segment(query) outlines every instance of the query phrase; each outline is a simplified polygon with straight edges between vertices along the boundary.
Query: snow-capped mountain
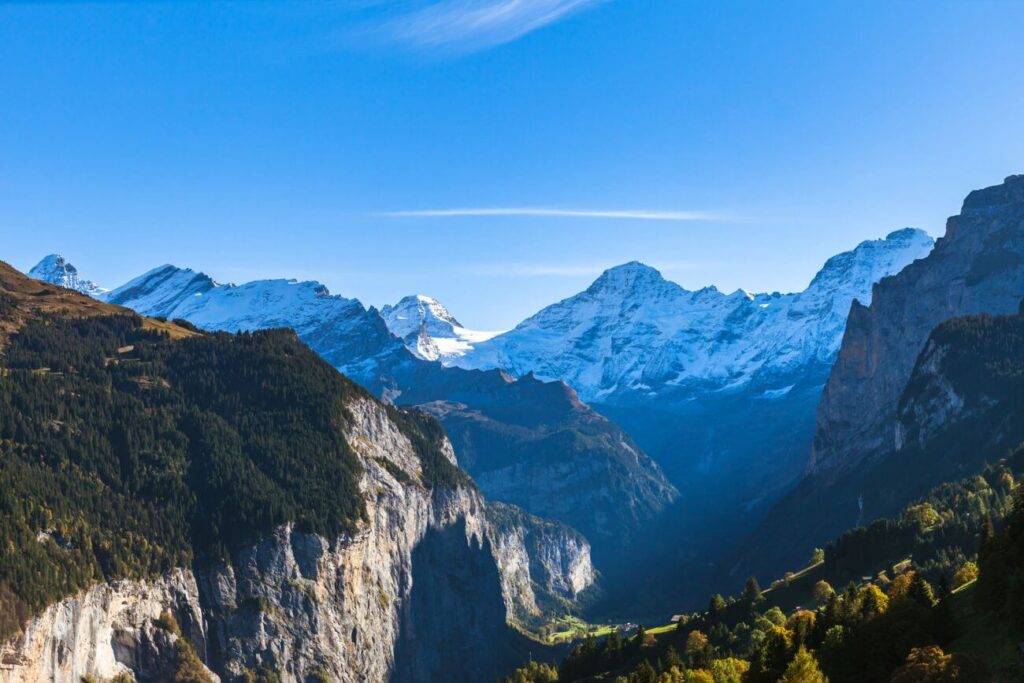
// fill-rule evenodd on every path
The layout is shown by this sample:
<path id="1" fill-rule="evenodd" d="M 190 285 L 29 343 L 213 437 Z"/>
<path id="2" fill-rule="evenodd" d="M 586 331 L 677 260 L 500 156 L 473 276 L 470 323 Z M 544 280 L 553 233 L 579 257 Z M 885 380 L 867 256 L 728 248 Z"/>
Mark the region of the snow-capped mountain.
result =
<path id="1" fill-rule="evenodd" d="M 922 231 L 908 228 L 891 233 L 885 239 L 863 242 L 851 251 L 830 258 L 805 291 L 791 294 L 751 294 L 741 290 L 726 295 L 712 286 L 692 292 L 664 279 L 658 271 L 635 261 L 607 270 L 586 291 L 546 308 L 508 332 L 478 344 L 470 352 L 445 362 L 465 368 L 503 368 L 517 375 L 533 372 L 541 379 L 561 379 L 575 388 L 586 402 L 627 402 L 673 394 L 692 397 L 693 392 L 758 388 L 766 399 L 783 395 L 792 387 L 792 376 L 806 366 L 830 364 L 839 347 L 852 300 L 868 303 L 874 283 L 931 252 L 933 239 Z"/>
<path id="2" fill-rule="evenodd" d="M 94 297 L 98 297 L 108 291 L 89 280 L 81 279 L 76 268 L 68 262 L 61 254 L 52 254 L 45 257 L 27 273 L 30 277 L 73 290 Z"/>
<path id="3" fill-rule="evenodd" d="M 169 265 L 165 265 L 149 271 L 101 297 L 106 302 L 127 307 L 147 316 L 186 320 L 204 329 L 234 332 L 281 327 L 293 328 L 303 340 L 329 362 L 359 381 L 372 377 L 385 357 L 402 348 L 401 343 L 389 333 L 382 319 L 374 309 L 367 309 L 357 300 L 331 294 L 325 286 L 317 282 L 288 279 L 261 280 L 239 285 L 218 283 L 205 274 Z"/>
<path id="4" fill-rule="evenodd" d="M 400 338 L 416 356 L 426 360 L 447 362 L 472 350 L 474 346 L 495 336 L 501 332 L 476 331 L 465 327 L 436 299 L 423 295 L 411 295 L 403 298 L 395 305 L 385 305 L 380 312 L 392 334 Z"/>

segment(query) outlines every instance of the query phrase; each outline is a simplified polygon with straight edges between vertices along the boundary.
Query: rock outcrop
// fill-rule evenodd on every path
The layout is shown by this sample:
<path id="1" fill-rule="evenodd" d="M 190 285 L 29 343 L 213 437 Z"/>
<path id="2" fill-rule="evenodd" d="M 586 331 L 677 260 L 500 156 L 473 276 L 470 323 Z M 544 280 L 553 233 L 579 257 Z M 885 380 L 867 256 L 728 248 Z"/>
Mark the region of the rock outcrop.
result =
<path id="1" fill-rule="evenodd" d="M 533 531 L 537 522 L 521 514 L 515 524 L 495 525 L 482 497 L 472 485 L 431 489 L 422 480 L 422 465 L 413 446 L 379 402 L 360 397 L 346 405 L 353 417 L 347 438 L 365 468 L 359 486 L 366 503 L 368 521 L 353 535 L 329 540 L 287 525 L 234 555 L 231 563 L 198 564 L 156 579 L 103 584 L 57 604 L 31 620 L 20 637 L 4 645 L 0 659 L 0 683 L 48 681 L 77 683 L 85 674 L 107 679 L 130 670 L 138 681 L 172 680 L 175 635 L 162 632 L 153 622 L 164 612 L 171 612 L 198 655 L 213 672 L 228 681 L 263 666 L 279 674 L 282 681 L 298 683 L 320 673 L 335 681 L 473 681 L 493 679 L 518 660 L 529 642 L 508 624 L 519 615 L 538 611 L 534 585 L 572 598 L 594 581 L 587 544 L 579 535 L 564 529 Z M 442 448 L 453 463 L 455 457 L 447 441 Z"/>
<path id="2" fill-rule="evenodd" d="M 1006 314 L 1016 312 L 1024 293 L 1024 175 L 1008 177 L 1003 184 L 970 193 L 959 215 L 948 219 L 946 234 L 928 257 L 912 263 L 895 276 L 883 279 L 874 289 L 869 307 L 854 301 L 840 350 L 819 405 L 809 470 L 816 473 L 841 471 L 865 459 L 877 458 L 897 445 L 897 403 L 928 336 L 940 322 L 956 316 L 981 313 Z"/>

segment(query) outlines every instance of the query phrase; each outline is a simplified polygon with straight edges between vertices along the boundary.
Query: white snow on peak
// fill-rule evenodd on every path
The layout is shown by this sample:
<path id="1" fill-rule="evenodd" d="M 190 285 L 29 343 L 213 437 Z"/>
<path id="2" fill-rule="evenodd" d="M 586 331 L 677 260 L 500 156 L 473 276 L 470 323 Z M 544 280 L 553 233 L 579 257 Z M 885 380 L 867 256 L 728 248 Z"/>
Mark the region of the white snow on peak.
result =
<path id="1" fill-rule="evenodd" d="M 52 254 L 45 257 L 27 273 L 30 277 L 82 293 L 94 297 L 98 297 L 108 291 L 89 280 L 81 279 L 77 269 L 60 254 Z"/>
<path id="2" fill-rule="evenodd" d="M 425 295 L 411 295 L 402 298 L 396 305 L 385 305 L 380 312 L 391 333 L 400 338 L 409 350 L 422 359 L 446 361 L 462 356 L 472 350 L 475 345 L 495 336 L 501 332 L 479 331 L 466 328 L 437 300 Z"/>
<path id="3" fill-rule="evenodd" d="M 168 264 L 153 269 L 106 294 L 103 299 L 109 303 L 129 307 L 144 315 L 172 319 L 185 317 L 179 309 L 189 300 L 221 286 L 206 274 Z"/>
<path id="4" fill-rule="evenodd" d="M 402 348 L 400 342 L 391 335 L 377 312 L 366 308 L 357 300 L 331 294 L 320 282 L 289 279 L 258 280 L 240 285 L 218 283 L 204 273 L 168 265 L 151 270 L 107 294 L 104 298 L 107 302 L 128 307 L 144 315 L 172 319 L 184 319 L 204 329 L 233 332 L 277 328 L 291 328 L 323 357 L 344 372 L 355 375 L 373 365 L 375 359 Z"/>
<path id="5" fill-rule="evenodd" d="M 884 239 L 863 242 L 854 249 L 830 258 L 805 291 L 793 294 L 752 294 L 741 289 L 727 295 L 712 286 L 693 292 L 664 279 L 658 271 L 635 261 L 607 270 L 585 291 L 545 308 L 510 331 L 478 344 L 461 356 L 441 360 L 447 364 L 468 368 L 501 368 L 518 375 L 533 372 L 540 380 L 564 380 L 586 401 L 600 401 L 624 393 L 655 396 L 666 390 L 697 388 L 712 391 L 731 391 L 756 383 L 770 397 L 785 395 L 795 376 L 809 368 L 830 364 L 839 348 L 852 301 L 869 302 L 873 284 L 929 253 L 934 240 L 922 231 L 908 228 L 891 233 Z"/>

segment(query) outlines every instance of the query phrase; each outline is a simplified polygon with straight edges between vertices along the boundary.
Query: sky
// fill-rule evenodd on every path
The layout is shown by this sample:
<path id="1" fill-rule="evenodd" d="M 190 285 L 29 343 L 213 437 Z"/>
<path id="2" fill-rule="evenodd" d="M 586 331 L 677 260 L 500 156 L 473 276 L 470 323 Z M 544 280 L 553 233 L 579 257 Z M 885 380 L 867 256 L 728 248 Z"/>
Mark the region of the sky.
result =
<path id="1" fill-rule="evenodd" d="M 828 256 L 907 225 L 940 235 L 968 192 L 1024 170 L 1024 3 L 940 0 L 788 2 L 655 0 L 363 0 L 264 2 L 0 2 L 0 258 L 26 270 L 51 251 L 63 253 L 86 276 L 112 287 L 164 262 L 203 270 L 222 282 L 286 276 L 323 281 L 334 292 L 379 306 L 414 292 L 437 296 L 466 326 L 506 330 L 545 305 L 581 291 L 606 267 L 637 259 L 687 288 L 802 290 Z"/>

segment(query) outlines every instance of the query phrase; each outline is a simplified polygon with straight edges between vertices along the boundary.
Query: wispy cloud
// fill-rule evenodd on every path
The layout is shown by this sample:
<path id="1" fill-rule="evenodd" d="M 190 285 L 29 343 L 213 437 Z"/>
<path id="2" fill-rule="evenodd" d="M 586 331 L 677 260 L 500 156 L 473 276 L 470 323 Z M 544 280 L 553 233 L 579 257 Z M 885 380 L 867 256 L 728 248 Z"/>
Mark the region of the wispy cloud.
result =
<path id="1" fill-rule="evenodd" d="M 400 4 L 397 12 L 391 12 L 389 17 L 376 24 L 375 32 L 393 41 L 420 48 L 434 48 L 443 47 L 474 50 L 510 42 L 586 8 L 594 6 L 608 0 L 431 0 L 431 1 Z M 383 3 L 369 2 L 366 6 L 378 5 Z"/>
<path id="2" fill-rule="evenodd" d="M 726 220 L 723 216 L 711 212 L 697 211 L 631 210 L 569 209 L 525 207 L 488 207 L 484 208 L 455 208 L 381 212 L 376 215 L 388 217 L 403 218 L 456 217 L 501 217 L 505 216 L 622 219 L 683 222 L 690 221 L 715 221 Z"/>
<path id="3" fill-rule="evenodd" d="M 463 266 L 460 271 L 468 275 L 490 277 L 530 278 L 535 277 L 571 277 L 586 276 L 595 277 L 616 264 L 554 264 L 532 263 L 492 263 L 488 264 L 476 264 Z M 691 261 L 652 262 L 650 265 L 663 273 L 705 269 L 714 266 L 713 262 Z"/>

